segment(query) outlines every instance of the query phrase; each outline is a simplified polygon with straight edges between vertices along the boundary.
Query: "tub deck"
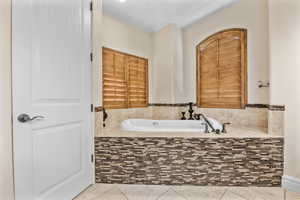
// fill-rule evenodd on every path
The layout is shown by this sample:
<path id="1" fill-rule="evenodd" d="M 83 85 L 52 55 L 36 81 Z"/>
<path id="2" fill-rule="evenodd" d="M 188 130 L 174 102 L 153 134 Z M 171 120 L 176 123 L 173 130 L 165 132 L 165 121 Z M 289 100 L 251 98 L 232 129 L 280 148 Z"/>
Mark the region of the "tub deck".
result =
<path id="1" fill-rule="evenodd" d="M 171 138 L 175 137 L 184 138 L 235 138 L 283 138 L 283 136 L 274 135 L 268 134 L 268 132 L 266 128 L 258 127 L 251 127 L 233 126 L 229 126 L 225 129 L 227 129 L 227 134 L 221 133 L 222 134 L 208 133 L 186 132 L 142 132 L 124 131 L 118 128 L 114 129 L 106 129 L 104 128 L 102 132 L 98 137 L 136 137 L 141 138 L 150 137 L 156 137 Z"/>

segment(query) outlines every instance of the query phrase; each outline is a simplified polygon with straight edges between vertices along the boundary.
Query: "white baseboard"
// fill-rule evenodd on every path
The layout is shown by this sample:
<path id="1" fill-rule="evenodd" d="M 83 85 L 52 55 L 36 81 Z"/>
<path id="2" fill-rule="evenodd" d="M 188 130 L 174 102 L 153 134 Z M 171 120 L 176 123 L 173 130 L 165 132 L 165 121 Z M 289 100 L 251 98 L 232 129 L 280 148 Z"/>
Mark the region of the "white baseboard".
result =
<path id="1" fill-rule="evenodd" d="M 282 186 L 283 188 L 289 190 L 289 191 L 298 192 L 299 194 L 300 190 L 300 179 L 297 179 L 293 177 L 287 176 L 283 176 L 282 179 Z"/>

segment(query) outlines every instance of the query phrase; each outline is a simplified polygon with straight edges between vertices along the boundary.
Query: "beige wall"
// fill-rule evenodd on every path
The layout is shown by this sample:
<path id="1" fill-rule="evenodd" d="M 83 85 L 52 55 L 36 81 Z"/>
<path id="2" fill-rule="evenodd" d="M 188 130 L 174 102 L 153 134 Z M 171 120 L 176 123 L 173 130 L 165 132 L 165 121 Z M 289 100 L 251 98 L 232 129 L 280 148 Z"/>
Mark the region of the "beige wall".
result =
<path id="1" fill-rule="evenodd" d="M 269 0 L 270 36 L 270 61 L 271 66 L 270 73 L 271 85 L 270 100 L 271 104 L 286 105 L 285 120 L 284 126 L 285 138 L 285 175 L 300 179 L 300 135 L 299 130 L 300 108 L 300 26 L 300 0 Z"/>
<path id="2" fill-rule="evenodd" d="M 138 56 L 147 58 L 151 58 L 152 50 L 152 33 L 147 33 L 134 27 L 104 13 L 103 18 L 103 28 L 102 32 L 103 46 L 106 47 Z"/>
<path id="3" fill-rule="evenodd" d="M 0 199 L 7 200 L 13 200 L 13 179 L 12 156 L 12 139 L 11 116 L 11 64 L 11 33 L 10 31 L 11 27 L 10 8 L 11 4 L 10 0 L 1 0 L 0 3 Z"/>
<path id="4" fill-rule="evenodd" d="M 153 34 L 153 64 L 151 74 L 152 72 L 152 80 L 151 84 L 153 89 L 152 99 L 150 101 L 153 103 L 180 103 L 185 102 L 185 96 L 183 88 L 183 65 L 182 38 L 182 34 L 181 29 L 176 26 L 177 25 L 170 24 L 159 31 Z"/>
<path id="5" fill-rule="evenodd" d="M 268 7 L 267 0 L 240 0 L 240 1 L 211 15 L 210 15 L 199 21 L 183 29 L 184 52 L 185 84 L 186 95 L 189 99 L 194 102 L 196 101 L 196 95 L 195 91 L 196 83 L 196 46 L 204 39 L 212 34 L 224 29 L 233 28 L 248 28 L 248 87 L 248 95 L 249 103 L 253 104 L 256 103 L 268 103 L 268 89 L 259 89 L 257 82 L 260 80 L 264 81 L 269 80 L 269 67 L 268 30 Z"/>

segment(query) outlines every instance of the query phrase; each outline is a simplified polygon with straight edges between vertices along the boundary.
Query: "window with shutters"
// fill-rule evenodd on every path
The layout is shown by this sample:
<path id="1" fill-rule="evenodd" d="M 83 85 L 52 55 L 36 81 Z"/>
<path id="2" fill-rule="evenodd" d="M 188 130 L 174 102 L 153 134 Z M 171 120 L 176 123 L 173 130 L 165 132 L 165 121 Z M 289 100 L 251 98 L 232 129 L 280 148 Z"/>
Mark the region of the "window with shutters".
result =
<path id="1" fill-rule="evenodd" d="M 146 59 L 124 53 L 107 48 L 103 48 L 103 90 L 103 105 L 105 108 L 112 109 L 130 108 L 147 107 L 148 105 L 148 60 Z"/>
<path id="2" fill-rule="evenodd" d="M 244 29 L 231 29 L 229 30 L 221 31 L 207 38 L 197 46 L 197 106 L 205 108 L 231 108 L 240 109 L 244 108 L 247 103 L 247 31 Z"/>

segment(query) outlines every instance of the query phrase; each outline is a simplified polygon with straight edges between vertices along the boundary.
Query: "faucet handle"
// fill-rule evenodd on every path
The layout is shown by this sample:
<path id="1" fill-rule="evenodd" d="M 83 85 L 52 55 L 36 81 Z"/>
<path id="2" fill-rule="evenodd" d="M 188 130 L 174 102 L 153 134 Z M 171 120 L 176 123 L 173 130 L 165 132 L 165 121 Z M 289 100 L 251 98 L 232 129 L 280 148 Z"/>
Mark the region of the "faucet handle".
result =
<path id="1" fill-rule="evenodd" d="M 227 133 L 226 127 L 227 125 L 231 125 L 231 123 L 223 123 L 222 128 L 222 133 Z"/>
<path id="2" fill-rule="evenodd" d="M 185 112 L 180 112 L 182 113 L 182 117 L 181 120 L 186 120 L 185 114 L 187 113 Z"/>
<path id="3" fill-rule="evenodd" d="M 200 118 L 201 114 L 196 114 L 195 112 L 194 117 L 196 120 L 200 120 Z"/>

